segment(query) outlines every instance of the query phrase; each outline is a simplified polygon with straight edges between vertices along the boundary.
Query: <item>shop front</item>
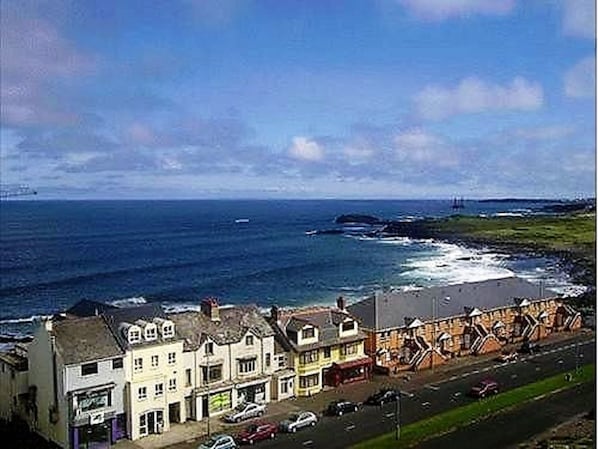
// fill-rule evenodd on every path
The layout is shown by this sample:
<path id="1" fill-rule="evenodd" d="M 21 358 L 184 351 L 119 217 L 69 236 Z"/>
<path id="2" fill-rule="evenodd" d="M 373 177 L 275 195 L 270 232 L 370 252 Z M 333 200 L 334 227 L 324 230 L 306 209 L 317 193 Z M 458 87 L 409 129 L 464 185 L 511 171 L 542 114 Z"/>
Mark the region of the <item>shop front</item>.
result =
<path id="1" fill-rule="evenodd" d="M 355 360 L 341 363 L 333 363 L 331 367 L 326 371 L 325 378 L 326 384 L 335 387 L 339 385 L 366 380 L 371 377 L 372 369 L 372 361 L 369 357 L 366 357 Z"/>
<path id="2" fill-rule="evenodd" d="M 113 444 L 119 440 L 126 437 L 126 422 L 125 415 L 121 414 L 116 416 L 100 413 L 91 414 L 84 420 L 79 419 L 74 421 L 70 429 L 70 443 L 71 449 L 101 449 L 108 448 Z"/>
<path id="3" fill-rule="evenodd" d="M 267 402 L 266 382 L 262 382 L 244 386 L 237 386 L 237 403 L 249 402 L 258 403 L 263 403 Z"/>

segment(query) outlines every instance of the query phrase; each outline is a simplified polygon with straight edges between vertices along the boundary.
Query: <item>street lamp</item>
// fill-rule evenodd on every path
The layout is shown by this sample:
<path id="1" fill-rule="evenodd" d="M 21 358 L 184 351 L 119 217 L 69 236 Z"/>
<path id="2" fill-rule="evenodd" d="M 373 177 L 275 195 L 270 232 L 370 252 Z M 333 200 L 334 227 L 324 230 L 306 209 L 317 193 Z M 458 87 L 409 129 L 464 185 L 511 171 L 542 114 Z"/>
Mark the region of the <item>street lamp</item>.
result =
<path id="1" fill-rule="evenodd" d="M 210 352 L 206 343 L 206 362 L 207 364 L 206 369 L 206 373 L 207 395 L 207 412 L 206 410 L 207 418 L 207 435 L 209 438 L 211 434 L 210 427 Z"/>
<path id="2" fill-rule="evenodd" d="M 397 399 L 395 403 L 395 439 L 398 441 L 400 437 L 400 413 L 401 409 L 400 405 L 401 397 L 401 392 L 402 391 L 398 390 L 398 395 Z"/>

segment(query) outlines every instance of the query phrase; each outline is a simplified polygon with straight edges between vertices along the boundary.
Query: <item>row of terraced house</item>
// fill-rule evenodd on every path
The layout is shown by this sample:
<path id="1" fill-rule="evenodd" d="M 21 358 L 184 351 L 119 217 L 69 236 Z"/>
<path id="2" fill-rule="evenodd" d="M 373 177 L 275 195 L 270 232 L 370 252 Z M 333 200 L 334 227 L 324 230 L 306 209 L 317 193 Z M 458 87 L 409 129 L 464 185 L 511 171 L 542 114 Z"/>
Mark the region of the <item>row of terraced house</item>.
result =
<path id="1" fill-rule="evenodd" d="M 121 309 L 98 302 L 82 301 L 64 313 L 40 323 L 30 344 L 17 344 L 11 351 L 0 353 L 0 419 L 11 419 L 16 416 L 26 421 L 32 430 L 62 447 L 79 449 L 94 441 L 95 447 L 105 447 L 122 438 L 135 440 L 150 434 L 167 432 L 171 424 L 221 415 L 244 401 L 268 403 L 293 397 L 314 395 L 326 388 L 369 379 L 374 370 L 391 373 L 407 369 L 416 370 L 444 363 L 453 357 L 499 350 L 504 344 L 530 339 L 540 339 L 553 332 L 575 330 L 581 326 L 581 316 L 555 293 L 518 278 L 495 280 L 407 291 L 381 291 L 364 300 L 349 305 L 340 297 L 335 307 L 309 307 L 297 309 L 271 308 L 269 315 L 262 314 L 255 306 L 221 307 L 213 297 L 202 301 L 200 310 L 166 314 L 157 303 Z"/>

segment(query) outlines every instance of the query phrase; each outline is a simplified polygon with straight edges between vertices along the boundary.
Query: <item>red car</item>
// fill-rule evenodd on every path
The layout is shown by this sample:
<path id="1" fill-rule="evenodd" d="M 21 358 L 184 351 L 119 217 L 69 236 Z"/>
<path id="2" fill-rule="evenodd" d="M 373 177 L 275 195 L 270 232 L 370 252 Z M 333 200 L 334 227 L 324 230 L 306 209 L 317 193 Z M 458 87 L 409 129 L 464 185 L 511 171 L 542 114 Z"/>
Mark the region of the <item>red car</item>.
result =
<path id="1" fill-rule="evenodd" d="M 252 445 L 255 442 L 267 439 L 274 439 L 278 431 L 278 427 L 275 423 L 261 422 L 257 422 L 248 426 L 247 428 L 237 435 L 237 440 L 239 444 L 248 444 Z"/>
<path id="2" fill-rule="evenodd" d="M 468 394 L 472 397 L 479 398 L 484 398 L 488 396 L 497 394 L 499 390 L 498 384 L 495 380 L 491 379 L 486 379 L 473 386 Z"/>

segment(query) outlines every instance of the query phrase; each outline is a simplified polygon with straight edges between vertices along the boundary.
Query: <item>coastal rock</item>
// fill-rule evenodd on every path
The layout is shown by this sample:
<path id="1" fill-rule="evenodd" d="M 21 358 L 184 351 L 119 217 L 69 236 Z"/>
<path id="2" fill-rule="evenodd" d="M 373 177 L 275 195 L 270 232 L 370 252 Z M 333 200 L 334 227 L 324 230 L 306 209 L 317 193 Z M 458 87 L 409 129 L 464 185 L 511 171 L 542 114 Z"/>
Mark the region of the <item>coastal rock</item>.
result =
<path id="1" fill-rule="evenodd" d="M 380 219 L 374 216 L 369 215 L 355 214 L 344 214 L 339 216 L 335 218 L 335 223 L 340 224 L 356 223 L 357 224 L 369 224 L 367 225 L 379 224 L 381 223 Z"/>

